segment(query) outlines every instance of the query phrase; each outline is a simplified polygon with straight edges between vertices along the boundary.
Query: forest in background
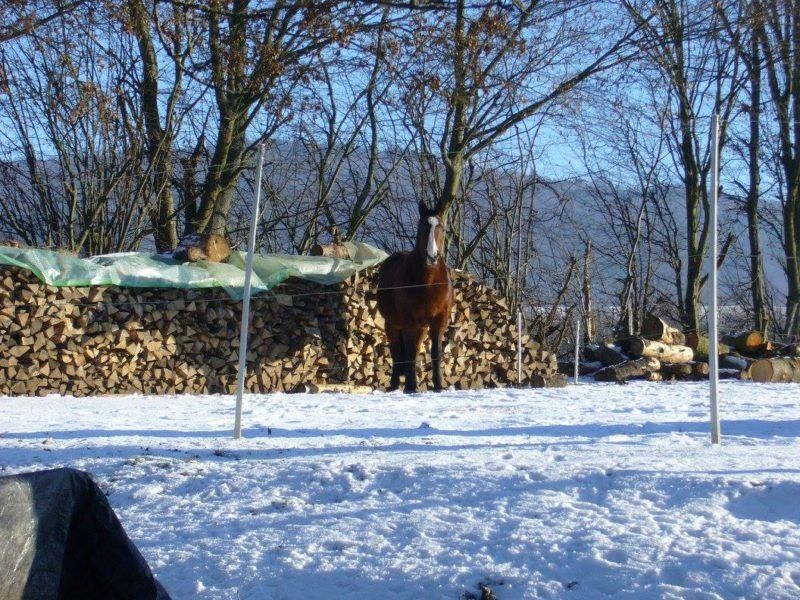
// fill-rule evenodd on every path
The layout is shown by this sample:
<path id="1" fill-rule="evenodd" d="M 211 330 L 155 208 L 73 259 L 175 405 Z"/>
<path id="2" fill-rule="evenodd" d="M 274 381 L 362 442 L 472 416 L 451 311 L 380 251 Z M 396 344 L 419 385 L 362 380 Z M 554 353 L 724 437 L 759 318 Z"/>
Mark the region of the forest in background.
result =
<path id="1" fill-rule="evenodd" d="M 490 284 L 521 310 L 532 333 L 556 348 L 569 336 L 578 317 L 587 342 L 610 331 L 636 330 L 649 310 L 674 320 L 687 331 L 702 330 L 707 263 L 711 115 L 721 115 L 722 181 L 720 255 L 726 323 L 732 328 L 754 328 L 791 342 L 800 336 L 800 268 L 796 261 L 800 226 L 800 0 L 505 0 L 338 0 L 252 1 L 130 0 L 121 2 L 78 0 L 9 1 L 0 6 L 0 238 L 87 255 L 134 250 L 170 251 L 187 234 L 217 232 L 240 244 L 247 234 L 257 145 L 267 144 L 258 243 L 262 251 L 307 253 L 312 245 L 336 239 L 369 241 L 389 251 L 408 248 L 414 241 L 418 200 L 447 209 L 448 263 Z"/>

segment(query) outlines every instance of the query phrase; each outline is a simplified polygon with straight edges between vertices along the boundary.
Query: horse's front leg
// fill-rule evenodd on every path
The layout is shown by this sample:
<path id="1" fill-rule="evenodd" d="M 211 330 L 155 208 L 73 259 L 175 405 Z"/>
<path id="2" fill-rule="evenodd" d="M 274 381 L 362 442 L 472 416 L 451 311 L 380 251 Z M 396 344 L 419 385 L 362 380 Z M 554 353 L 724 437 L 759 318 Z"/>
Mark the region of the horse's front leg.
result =
<path id="1" fill-rule="evenodd" d="M 394 391 L 398 389 L 401 374 L 405 372 L 403 344 L 400 330 L 392 327 L 387 327 L 387 332 L 392 360 L 392 369 L 390 386 L 389 391 Z"/>
<path id="2" fill-rule="evenodd" d="M 434 392 L 441 392 L 443 388 L 442 382 L 441 367 L 442 332 L 443 328 L 440 323 L 432 323 L 430 329 L 432 367 L 432 380 Z"/>
<path id="3" fill-rule="evenodd" d="M 402 336 L 403 348 L 405 351 L 404 365 L 406 368 L 405 375 L 406 373 L 404 393 L 417 393 L 417 378 L 416 359 L 422 335 L 422 329 L 410 329 L 402 331 Z"/>

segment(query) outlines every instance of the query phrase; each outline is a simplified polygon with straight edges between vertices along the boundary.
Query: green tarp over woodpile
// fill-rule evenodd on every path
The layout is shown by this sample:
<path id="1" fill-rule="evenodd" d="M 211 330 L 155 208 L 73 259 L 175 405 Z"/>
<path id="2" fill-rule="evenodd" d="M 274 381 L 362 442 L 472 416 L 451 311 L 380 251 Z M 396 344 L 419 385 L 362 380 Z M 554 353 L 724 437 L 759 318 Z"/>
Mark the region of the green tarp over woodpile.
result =
<path id="1" fill-rule="evenodd" d="M 162 287 L 189 289 L 223 287 L 233 299 L 241 299 L 243 294 L 245 253 L 234 252 L 227 263 L 181 263 L 165 255 L 138 253 L 124 253 L 96 256 L 84 259 L 47 250 L 9 247 L 0 246 L 0 265 L 10 265 L 30 270 L 43 282 L 53 286 L 68 286 L 79 287 L 101 285 L 147 288 Z M 252 283 L 253 293 L 268 291 L 292 276 L 326 285 L 341 282 L 360 270 L 376 265 L 386 258 L 386 253 L 367 244 L 346 242 L 352 260 L 279 254 L 255 256 Z"/>

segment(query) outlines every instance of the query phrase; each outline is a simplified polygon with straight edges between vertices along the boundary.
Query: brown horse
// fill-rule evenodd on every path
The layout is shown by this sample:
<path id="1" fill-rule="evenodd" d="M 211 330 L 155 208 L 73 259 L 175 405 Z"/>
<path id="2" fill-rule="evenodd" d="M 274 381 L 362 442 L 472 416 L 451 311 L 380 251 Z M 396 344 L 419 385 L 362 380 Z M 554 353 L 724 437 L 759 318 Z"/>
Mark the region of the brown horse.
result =
<path id="1" fill-rule="evenodd" d="M 433 367 L 433 390 L 442 391 L 441 365 L 440 361 L 443 332 L 447 325 L 453 300 L 453 292 L 448 269 L 443 258 L 445 220 L 438 209 L 430 210 L 424 203 L 419 202 L 420 221 L 418 227 L 416 245 L 412 251 L 394 253 L 383 263 L 380 269 L 377 296 L 379 310 L 384 319 L 392 357 L 392 370 L 390 390 L 396 390 L 399 386 L 401 374 L 405 376 L 405 392 L 417 392 L 416 358 L 424 330 L 429 329 Z"/>

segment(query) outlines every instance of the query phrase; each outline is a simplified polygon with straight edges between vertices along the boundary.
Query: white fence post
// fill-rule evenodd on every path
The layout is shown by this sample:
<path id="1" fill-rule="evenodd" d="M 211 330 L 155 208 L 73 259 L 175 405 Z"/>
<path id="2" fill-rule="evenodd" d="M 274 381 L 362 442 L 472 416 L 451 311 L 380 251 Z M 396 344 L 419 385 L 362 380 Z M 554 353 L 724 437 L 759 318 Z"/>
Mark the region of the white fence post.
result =
<path id="1" fill-rule="evenodd" d="M 710 369 L 709 378 L 710 404 L 711 438 L 712 444 L 720 444 L 720 421 L 718 405 L 718 339 L 717 268 L 717 248 L 718 236 L 717 225 L 719 162 L 719 115 L 715 114 L 712 119 L 711 169 L 710 212 L 709 219 L 710 237 L 709 241 L 710 247 L 709 283 L 710 287 L 710 312 L 708 317 L 709 327 L 709 365 Z"/>
<path id="2" fill-rule="evenodd" d="M 255 195 L 248 239 L 248 249 L 245 272 L 242 305 L 242 316 L 239 345 L 239 354 L 237 382 L 236 412 L 235 416 L 234 439 L 240 439 L 242 431 L 242 415 L 243 395 L 247 369 L 246 363 L 249 327 L 249 314 L 251 290 L 251 279 L 255 246 L 257 223 L 259 217 L 262 174 L 266 145 L 262 143 L 260 147 L 260 152 L 255 181 Z"/>
<path id="3" fill-rule="evenodd" d="M 576 318 L 575 351 L 574 362 L 574 383 L 577 384 L 579 379 L 579 360 L 580 344 L 581 326 L 580 317 L 578 314 Z"/>
<path id="4" fill-rule="evenodd" d="M 518 310 L 517 319 L 517 331 L 518 335 L 517 344 L 517 367 L 518 385 L 521 386 L 522 382 L 522 315 L 521 310 Z"/>

